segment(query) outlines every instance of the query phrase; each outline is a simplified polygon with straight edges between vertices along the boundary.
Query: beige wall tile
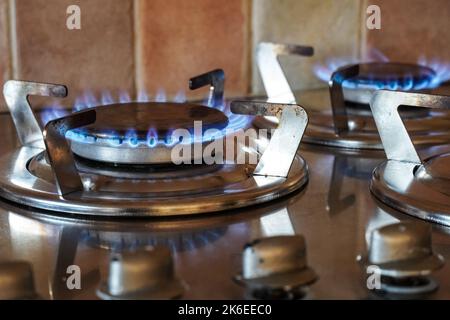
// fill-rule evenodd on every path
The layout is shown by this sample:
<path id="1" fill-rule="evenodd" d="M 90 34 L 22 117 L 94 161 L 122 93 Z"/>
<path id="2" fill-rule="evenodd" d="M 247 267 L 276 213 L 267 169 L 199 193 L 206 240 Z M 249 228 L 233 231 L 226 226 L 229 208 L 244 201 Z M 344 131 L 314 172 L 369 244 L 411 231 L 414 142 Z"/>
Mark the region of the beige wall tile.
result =
<path id="1" fill-rule="evenodd" d="M 363 8 L 364 12 L 368 5 L 375 4 L 381 8 L 381 30 L 368 30 L 364 28 L 364 35 L 363 50 L 367 56 L 374 49 L 378 50 L 390 60 L 415 63 L 421 58 L 425 58 L 427 61 L 438 60 L 442 62 L 450 61 L 450 35 L 449 31 L 450 1 L 446 0 L 435 0 L 431 1 L 423 0 L 366 0 L 367 5 Z"/>
<path id="2" fill-rule="evenodd" d="M 187 91 L 188 78 L 216 68 L 223 68 L 226 74 L 226 83 L 225 90 L 227 95 L 238 95 L 247 93 L 249 85 L 248 58 L 248 38 L 249 12 L 250 4 L 249 0 L 233 0 L 225 1 L 203 0 L 188 1 L 170 0 L 139 0 L 136 12 L 137 16 L 138 66 L 137 65 L 138 87 L 147 91 L 153 96 L 159 89 L 165 89 L 170 97 L 182 90 Z M 192 95 L 205 95 L 204 91 Z"/>
<path id="3" fill-rule="evenodd" d="M 117 93 L 121 90 L 125 90 L 134 94 L 134 51 L 133 28 L 133 0 L 16 0 L 15 14 L 15 22 L 17 37 L 17 68 L 14 73 L 15 78 L 26 80 L 66 84 L 69 88 L 70 101 L 87 90 L 98 92 L 106 89 Z M 81 30 L 68 30 L 66 26 L 67 7 L 73 4 L 79 5 L 81 9 Z M 68 100 L 65 104 L 72 104 Z"/>
<path id="4" fill-rule="evenodd" d="M 10 77 L 11 66 L 10 59 L 9 30 L 8 7 L 8 0 L 0 0 L 0 82 L 3 87 L 3 83 Z M 6 110 L 5 103 L 2 95 L 0 99 L 0 111 Z"/>

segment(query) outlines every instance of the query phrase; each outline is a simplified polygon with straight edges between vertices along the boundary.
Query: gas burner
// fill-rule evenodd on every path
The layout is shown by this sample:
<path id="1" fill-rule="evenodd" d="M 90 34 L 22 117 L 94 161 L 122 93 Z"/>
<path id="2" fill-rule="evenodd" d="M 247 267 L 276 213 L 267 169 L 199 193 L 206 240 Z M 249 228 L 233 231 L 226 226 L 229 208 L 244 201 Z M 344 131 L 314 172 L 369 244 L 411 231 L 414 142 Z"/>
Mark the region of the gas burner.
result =
<path id="1" fill-rule="evenodd" d="M 409 91 L 414 90 L 422 90 L 427 88 L 436 76 L 435 72 L 431 68 L 419 65 L 389 62 L 366 63 L 358 64 L 359 70 L 358 75 L 345 81 L 344 85 L 344 95 L 345 101 L 360 104 L 368 105 L 375 90 L 383 89 Z"/>
<path id="2" fill-rule="evenodd" d="M 72 151 L 78 156 L 92 160 L 117 164 L 146 164 L 171 163 L 171 152 L 176 144 L 198 144 L 202 149 L 214 140 L 223 138 L 221 130 L 227 128 L 230 119 L 218 108 L 223 104 L 224 72 L 219 69 L 198 76 L 191 79 L 189 85 L 191 90 L 207 85 L 211 85 L 210 96 L 208 100 L 209 107 L 195 104 L 183 103 L 153 102 L 134 102 L 113 104 L 91 108 L 96 110 L 96 119 L 95 123 L 68 132 L 68 137 L 71 142 Z M 173 141 L 172 133 L 174 129 L 186 130 L 194 139 Z M 210 129 L 215 129 L 221 133 L 217 136 L 211 136 L 204 138 L 204 134 Z M 195 121 L 202 121 L 199 129 L 195 129 Z"/>
<path id="3" fill-rule="evenodd" d="M 299 101 L 313 116 L 304 137 L 305 142 L 332 147 L 354 149 L 383 149 L 382 145 L 368 105 L 374 91 L 385 87 L 389 89 L 401 87 L 403 90 L 426 91 L 428 84 L 433 83 L 434 71 L 427 67 L 415 65 L 392 63 L 367 63 L 343 67 L 335 71 L 331 77 L 329 91 L 325 89 L 304 90 L 299 92 Z M 296 99 L 286 79 L 278 60 L 278 56 L 282 54 L 294 54 L 306 56 L 311 56 L 312 48 L 308 47 L 267 43 L 261 43 L 258 47 L 257 58 L 259 70 L 270 102 L 296 103 Z M 412 138 L 415 144 L 420 145 L 440 144 L 447 143 L 450 138 L 450 115 L 448 111 L 425 110 L 412 107 L 402 107 L 400 109 L 406 125 L 412 134 Z M 258 127 L 269 128 L 276 125 L 276 119 L 265 117 L 256 117 L 254 123 Z"/>
<path id="4" fill-rule="evenodd" d="M 307 124 L 307 114 L 300 106 L 251 102 L 231 102 L 231 112 L 244 115 L 277 116 L 281 123 L 270 140 L 258 141 L 257 148 L 249 147 L 242 148 L 248 154 L 260 159 L 257 164 L 240 164 L 237 153 L 221 165 L 196 165 L 186 166 L 146 164 L 130 162 L 146 158 L 133 151 L 139 149 L 120 144 L 112 147 L 112 155 L 125 161 L 117 171 L 117 164 L 111 164 L 107 154 L 98 155 L 104 146 L 101 137 L 102 131 L 118 124 L 117 132 L 123 132 L 123 128 L 131 123 L 139 127 L 142 118 L 155 123 L 162 132 L 173 125 L 180 125 L 189 128 L 189 123 L 197 119 L 206 119 L 207 127 L 221 128 L 227 125 L 227 119 L 221 112 L 201 106 L 187 104 L 171 105 L 123 104 L 111 108 L 111 112 L 105 107 L 91 108 L 48 122 L 42 133 L 27 100 L 28 95 L 63 97 L 67 94 L 66 86 L 8 80 L 3 90 L 22 146 L 0 158 L 0 196 L 20 204 L 51 211 L 88 215 L 125 217 L 136 216 L 170 216 L 222 211 L 270 201 L 288 194 L 303 187 L 308 179 L 306 162 L 296 153 Z M 166 108 L 174 113 L 174 108 L 180 108 L 181 121 L 169 120 L 165 127 L 156 121 L 158 117 L 146 112 L 137 118 L 138 111 L 148 106 L 148 110 Z M 75 137 L 80 133 L 97 137 L 91 144 L 78 143 Z M 132 110 L 132 116 L 123 114 L 128 120 L 122 126 L 117 119 L 120 110 Z M 213 96 L 216 91 L 210 74 L 200 76 L 212 85 Z M 191 80 L 191 88 L 202 84 L 198 77 Z M 154 149 L 143 147 L 143 152 L 149 155 Z M 132 153 L 130 159 L 119 153 Z M 96 151 L 85 151 L 93 147 Z M 266 144 L 264 151 L 259 153 Z"/>
<path id="5" fill-rule="evenodd" d="M 450 97 L 442 96 L 381 90 L 374 94 L 371 106 L 376 124 L 388 159 L 374 170 L 370 188 L 372 192 L 379 200 L 387 205 L 403 212 L 422 219 L 450 227 L 450 153 L 444 153 L 422 160 L 418 154 L 397 109 L 401 105 L 432 108 L 450 109 Z"/>
<path id="6" fill-rule="evenodd" d="M 97 116 L 95 123 L 70 132 L 69 137 L 72 150 L 76 155 L 92 160 L 113 163 L 126 164 L 171 163 L 172 146 L 181 143 L 192 143 L 181 141 L 170 141 L 172 128 L 187 130 L 194 136 L 194 121 L 202 121 L 201 132 L 197 132 L 199 137 L 203 136 L 206 130 L 211 129 L 223 130 L 228 124 L 228 119 L 222 111 L 204 106 L 185 103 L 127 103 L 98 107 L 94 108 Z M 199 143 L 203 146 L 210 142 L 202 140 L 194 143 Z"/>

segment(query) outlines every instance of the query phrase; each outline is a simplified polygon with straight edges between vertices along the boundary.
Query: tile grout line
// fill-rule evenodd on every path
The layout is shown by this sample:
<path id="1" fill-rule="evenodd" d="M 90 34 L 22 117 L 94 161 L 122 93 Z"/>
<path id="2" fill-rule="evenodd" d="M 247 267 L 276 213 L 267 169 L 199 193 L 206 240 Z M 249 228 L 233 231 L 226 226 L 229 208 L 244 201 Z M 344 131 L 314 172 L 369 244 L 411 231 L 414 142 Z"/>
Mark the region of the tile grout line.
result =
<path id="1" fill-rule="evenodd" d="M 250 15 L 249 24 L 250 24 L 249 39 L 251 42 L 249 46 L 249 51 L 250 59 L 249 64 L 251 64 L 251 70 L 250 76 L 251 90 L 250 90 L 252 94 L 256 94 L 260 92 L 258 92 L 258 81 L 259 81 L 257 68 L 254 64 L 256 63 L 255 58 L 255 49 L 257 44 L 255 43 L 256 35 L 255 37 L 256 25 L 256 20 L 260 17 L 256 17 L 256 6 L 252 3 L 249 14 Z"/>
<path id="2" fill-rule="evenodd" d="M 143 92 L 142 74 L 140 66 L 142 61 L 141 56 L 141 37 L 139 36 L 140 16 L 139 12 L 140 4 L 140 0 L 134 0 L 133 3 L 133 29 L 132 27 L 133 33 L 133 39 L 134 61 L 134 83 L 135 93 L 137 97 L 142 90 Z"/>
<path id="3" fill-rule="evenodd" d="M 367 29 L 365 23 L 366 14 L 366 9 L 368 6 L 368 0 L 362 0 L 364 1 L 360 2 L 360 6 L 359 10 L 360 16 L 359 24 L 360 28 L 359 37 L 358 42 L 359 40 L 359 44 L 358 46 L 359 50 L 358 54 L 359 54 L 358 60 L 360 61 L 367 56 L 367 49 L 366 45 L 367 41 L 366 42 L 367 36 Z"/>
<path id="4" fill-rule="evenodd" d="M 246 69 L 247 75 L 247 83 L 246 94 L 253 94 L 253 67 L 254 69 L 253 62 L 254 56 L 253 51 L 254 53 L 253 34 L 253 8 L 254 4 L 253 0 L 246 0 L 245 9 L 246 10 L 245 14 L 246 24 L 245 22 L 246 32 L 246 49 L 247 53 L 246 54 L 246 59 L 247 67 L 242 69 Z"/>
<path id="5" fill-rule="evenodd" d="M 5 58 L 1 59 L 5 61 L 5 69 L 0 70 L 1 74 L 0 75 L 1 79 L 3 80 L 7 79 L 11 77 L 11 62 L 9 45 L 10 43 L 9 28 L 10 30 L 9 21 L 9 1 L 4 1 L 4 7 L 2 7 L 0 14 L 0 19 L 3 19 L 0 22 L 0 27 L 4 28 L 5 39 L 0 39 L 1 42 L 0 45 L 3 49 L 3 45 L 7 53 L 5 54 Z M 3 106 L 0 106 L 0 110 L 1 108 Z M 3 100 L 2 103 L 3 105 Z"/>
<path id="6" fill-rule="evenodd" d="M 19 72 L 18 58 L 17 37 L 16 13 L 16 0 L 9 0 L 8 5 L 8 26 L 9 30 L 8 31 L 10 47 L 10 76 L 15 79 L 17 79 Z"/>

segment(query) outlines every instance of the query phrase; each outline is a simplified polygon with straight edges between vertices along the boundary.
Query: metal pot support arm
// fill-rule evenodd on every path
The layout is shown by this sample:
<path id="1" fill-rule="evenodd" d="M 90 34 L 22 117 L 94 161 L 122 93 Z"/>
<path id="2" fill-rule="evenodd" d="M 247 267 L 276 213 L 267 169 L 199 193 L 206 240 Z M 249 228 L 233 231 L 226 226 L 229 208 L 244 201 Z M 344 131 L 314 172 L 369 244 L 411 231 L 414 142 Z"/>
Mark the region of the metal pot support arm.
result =
<path id="1" fill-rule="evenodd" d="M 429 108 L 450 109 L 450 97 L 446 96 L 425 94 L 401 92 L 399 91 L 379 90 L 373 96 L 370 103 L 371 110 L 385 150 L 388 160 L 394 160 L 406 162 L 410 162 L 419 164 L 422 162 L 416 150 L 398 111 L 398 106 L 407 106 Z"/>
<path id="2" fill-rule="evenodd" d="M 287 177 L 308 122 L 308 117 L 306 111 L 299 105 L 267 103 L 262 102 L 240 101 L 233 101 L 231 104 L 231 112 L 238 114 L 268 116 L 276 116 L 279 120 L 279 124 L 260 160 L 253 174 L 257 176 L 265 176 L 286 178 Z"/>
<path id="3" fill-rule="evenodd" d="M 304 46 L 288 44 L 280 44 L 265 42 L 258 44 L 256 55 L 257 64 L 268 98 L 268 102 L 291 103 L 296 103 L 295 97 L 278 60 L 279 55 L 295 55 L 308 57 L 314 55 L 314 49 L 309 46 Z"/>
<path id="4" fill-rule="evenodd" d="M 189 89 L 193 90 L 209 85 L 210 87 L 210 91 L 208 101 L 208 105 L 213 108 L 220 107 L 223 103 L 224 91 L 225 75 L 223 69 L 217 69 L 212 71 L 211 71 L 192 78 L 189 81 Z"/>
<path id="5" fill-rule="evenodd" d="M 332 110 L 335 133 L 339 135 L 339 134 L 344 133 L 349 131 L 347 109 L 345 102 L 344 95 L 343 82 L 359 75 L 360 71 L 359 65 L 351 65 L 351 66 L 339 68 L 331 75 L 329 83 L 329 87 Z"/>
<path id="6" fill-rule="evenodd" d="M 29 96 L 33 95 L 55 97 L 60 97 L 62 98 L 67 96 L 67 88 L 62 85 L 21 81 L 13 80 L 9 80 L 4 84 L 3 93 L 17 131 L 20 142 L 23 146 L 29 146 L 44 147 L 44 144 L 41 129 L 36 119 L 28 100 Z"/>
<path id="7" fill-rule="evenodd" d="M 59 193 L 62 197 L 73 192 L 82 191 L 84 188 L 75 163 L 73 154 L 70 148 L 70 145 L 65 136 L 68 130 L 74 129 L 94 123 L 96 119 L 96 110 L 87 110 L 78 112 L 65 117 L 53 120 L 48 122 L 43 133 L 46 148 L 50 164 L 53 170 Z"/>

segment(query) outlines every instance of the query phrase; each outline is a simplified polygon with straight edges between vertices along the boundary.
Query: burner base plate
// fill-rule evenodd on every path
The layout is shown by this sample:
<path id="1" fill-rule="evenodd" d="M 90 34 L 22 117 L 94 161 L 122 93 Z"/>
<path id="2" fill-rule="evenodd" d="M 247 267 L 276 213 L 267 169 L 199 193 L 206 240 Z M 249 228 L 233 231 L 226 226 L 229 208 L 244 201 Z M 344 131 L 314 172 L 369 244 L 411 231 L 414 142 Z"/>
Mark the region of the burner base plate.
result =
<path id="1" fill-rule="evenodd" d="M 430 222 L 441 224 L 446 226 L 450 226 L 450 196 L 448 192 L 450 189 L 450 181 L 447 177 L 433 176 L 432 174 L 437 171 L 442 172 L 438 166 L 442 166 L 445 160 L 450 160 L 450 154 L 446 154 L 430 158 L 429 160 L 422 164 L 392 160 L 385 161 L 374 170 L 371 182 L 370 189 L 374 196 L 387 205 L 405 213 Z M 446 161 L 447 167 L 449 167 L 450 161 Z M 444 183 L 448 186 L 445 190 Z M 432 170 L 435 166 L 437 170 Z"/>
<path id="2" fill-rule="evenodd" d="M 308 180 L 307 166 L 304 160 L 297 153 L 287 178 L 251 176 L 255 166 L 247 165 L 225 164 L 213 172 L 207 172 L 194 176 L 180 176 L 168 178 L 161 177 L 137 179 L 125 176 L 121 178 L 97 173 L 83 172 L 83 167 L 79 168 L 85 191 L 72 193 L 63 197 L 59 195 L 51 174 L 43 168 L 38 171 L 30 171 L 29 166 L 35 157 L 43 157 L 43 149 L 37 148 L 23 147 L 0 158 L 0 196 L 14 202 L 39 209 L 83 215 L 120 217 L 147 216 L 157 217 L 187 215 L 228 210 L 271 201 L 302 188 Z"/>

